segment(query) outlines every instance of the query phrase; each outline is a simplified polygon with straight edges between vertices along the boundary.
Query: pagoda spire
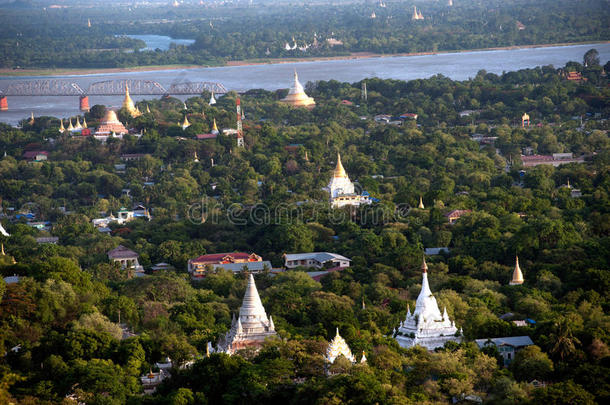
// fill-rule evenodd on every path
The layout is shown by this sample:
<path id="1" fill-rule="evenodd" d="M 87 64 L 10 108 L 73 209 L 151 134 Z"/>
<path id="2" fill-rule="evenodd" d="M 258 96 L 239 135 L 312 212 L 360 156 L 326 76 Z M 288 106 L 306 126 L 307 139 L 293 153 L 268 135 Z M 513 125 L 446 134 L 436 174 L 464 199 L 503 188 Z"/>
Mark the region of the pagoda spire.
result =
<path id="1" fill-rule="evenodd" d="M 86 129 L 87 128 L 87 124 L 85 116 L 83 119 L 82 128 Z"/>
<path id="2" fill-rule="evenodd" d="M 248 277 L 248 282 L 242 305 L 240 309 L 239 318 L 245 317 L 248 319 L 247 317 L 264 316 L 266 319 L 266 314 L 258 293 L 252 272 Z"/>
<path id="3" fill-rule="evenodd" d="M 337 153 L 337 161 L 336 168 L 335 168 L 333 176 L 336 178 L 347 178 L 348 176 L 342 164 L 340 155 L 341 154 Z"/>
<path id="4" fill-rule="evenodd" d="M 511 282 L 510 281 L 509 285 L 519 285 L 523 284 L 524 281 L 523 274 L 520 268 L 519 263 L 518 256 L 516 256 L 515 265 Z"/>
<path id="5" fill-rule="evenodd" d="M 212 105 L 216 104 L 216 100 L 214 96 L 214 92 L 212 92 L 211 95 L 209 102 L 209 105 Z"/>
<path id="6" fill-rule="evenodd" d="M 60 126 L 59 131 L 60 133 L 64 133 L 66 129 L 65 128 L 63 122 L 62 118 L 61 120 L 60 118 Z"/>
<path id="7" fill-rule="evenodd" d="M 211 132 L 213 134 L 217 134 L 219 133 L 216 122 L 215 117 L 213 120 L 213 126 Z"/>
<path id="8" fill-rule="evenodd" d="M 427 273 L 428 267 L 425 259 L 425 255 L 424 254 L 422 265 L 421 267 L 422 273 Z"/>
<path id="9" fill-rule="evenodd" d="M 81 125 L 79 117 L 77 115 L 76 126 L 75 124 L 75 129 L 82 129 L 82 125 Z"/>
<path id="10" fill-rule="evenodd" d="M 70 117 L 69 122 L 68 131 L 70 131 L 74 130 L 74 127 L 72 123 L 72 122 Z"/>
<path id="11" fill-rule="evenodd" d="M 419 203 L 418 207 L 419 209 L 423 209 L 425 208 L 423 202 L 421 194 L 419 198 Z"/>
<path id="12" fill-rule="evenodd" d="M 190 126 L 191 125 L 189 121 L 188 120 L 187 116 L 185 114 L 183 122 L 181 126 L 183 130 L 184 130 Z"/>

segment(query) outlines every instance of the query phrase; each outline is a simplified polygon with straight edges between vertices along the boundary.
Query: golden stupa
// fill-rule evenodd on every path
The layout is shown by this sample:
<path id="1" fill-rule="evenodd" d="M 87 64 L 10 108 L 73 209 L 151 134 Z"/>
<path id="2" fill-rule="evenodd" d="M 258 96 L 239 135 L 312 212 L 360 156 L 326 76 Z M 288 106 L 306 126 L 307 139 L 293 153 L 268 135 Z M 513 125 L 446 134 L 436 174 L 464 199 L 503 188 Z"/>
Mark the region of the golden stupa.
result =
<path id="1" fill-rule="evenodd" d="M 191 125 L 188 120 L 186 114 L 184 117 L 183 123 L 181 125 L 182 129 L 185 130 L 187 128 Z"/>
<path id="2" fill-rule="evenodd" d="M 333 177 L 338 178 L 347 178 L 348 176 L 343 166 L 341 161 L 340 154 L 338 154 L 337 157 L 337 164 L 335 169 L 334 170 Z"/>
<path id="3" fill-rule="evenodd" d="M 64 120 L 60 119 L 60 126 L 59 131 L 60 133 L 64 133 L 66 130 L 64 126 L 63 121 Z"/>
<path id="4" fill-rule="evenodd" d="M 213 126 L 211 132 L 213 134 L 217 134 L 215 135 L 219 134 L 219 133 L 216 122 L 215 117 L 213 120 Z"/>
<path id="5" fill-rule="evenodd" d="M 420 195 L 419 199 L 419 203 L 418 208 L 421 209 L 425 209 L 425 207 L 423 203 L 422 197 Z"/>
<path id="6" fill-rule="evenodd" d="M 73 131 L 75 129 L 72 123 L 71 119 L 70 117 L 69 122 L 68 131 Z"/>
<path id="7" fill-rule="evenodd" d="M 130 96 L 129 91 L 129 89 L 127 83 L 125 85 L 125 96 L 122 107 L 126 109 L 132 117 L 136 117 L 142 114 L 141 113 L 137 108 L 136 108 L 134 103 Z"/>
<path id="8" fill-rule="evenodd" d="M 286 97 L 280 101 L 284 103 L 296 107 L 301 107 L 312 108 L 315 106 L 315 102 L 313 98 L 308 96 L 304 91 L 303 87 L 299 81 L 298 76 L 295 69 L 294 76 L 294 81 L 293 85 L 290 89 Z"/>

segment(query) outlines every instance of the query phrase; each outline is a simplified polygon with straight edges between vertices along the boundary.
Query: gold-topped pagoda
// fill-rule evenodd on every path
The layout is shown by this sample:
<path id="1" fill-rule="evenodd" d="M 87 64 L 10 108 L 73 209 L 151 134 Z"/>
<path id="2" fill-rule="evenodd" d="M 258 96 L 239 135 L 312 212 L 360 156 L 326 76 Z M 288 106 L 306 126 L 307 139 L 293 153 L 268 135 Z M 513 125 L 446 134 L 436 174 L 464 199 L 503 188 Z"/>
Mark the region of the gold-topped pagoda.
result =
<path id="1" fill-rule="evenodd" d="M 60 126 L 59 131 L 60 133 L 64 133 L 66 130 L 64 126 L 63 121 L 64 120 L 60 119 Z"/>
<path id="2" fill-rule="evenodd" d="M 213 126 L 211 131 L 209 132 L 216 135 L 220 134 L 219 133 L 216 122 L 215 117 L 213 120 Z"/>
<path id="3" fill-rule="evenodd" d="M 295 69 L 294 74 L 294 81 L 293 85 L 290 89 L 286 97 L 280 101 L 284 103 L 296 107 L 314 108 L 315 102 L 313 98 L 308 96 L 304 91 L 303 87 L 299 81 L 297 73 Z"/>
<path id="4" fill-rule="evenodd" d="M 188 128 L 191 125 L 187 118 L 186 114 L 184 117 L 183 123 L 181 125 L 182 129 L 184 130 Z"/>
<path id="5" fill-rule="evenodd" d="M 134 118 L 141 115 L 141 112 L 136 108 L 134 103 L 130 96 L 128 84 L 126 82 L 125 87 L 125 97 L 121 108 L 125 108 L 129 113 Z"/>

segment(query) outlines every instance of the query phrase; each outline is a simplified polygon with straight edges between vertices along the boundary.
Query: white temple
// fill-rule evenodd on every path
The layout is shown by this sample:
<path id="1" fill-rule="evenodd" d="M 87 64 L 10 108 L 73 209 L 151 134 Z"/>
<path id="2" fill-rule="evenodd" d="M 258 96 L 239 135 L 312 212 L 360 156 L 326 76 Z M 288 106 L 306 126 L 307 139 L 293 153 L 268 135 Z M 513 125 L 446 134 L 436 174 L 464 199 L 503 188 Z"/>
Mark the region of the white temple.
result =
<path id="1" fill-rule="evenodd" d="M 461 342 L 461 328 L 459 334 L 454 322 L 449 319 L 446 309 L 441 313 L 435 298 L 432 293 L 428 283 L 427 272 L 428 268 L 424 258 L 422 266 L 422 284 L 421 291 L 416 302 L 416 308 L 412 314 L 409 307 L 406 318 L 394 332 L 395 338 L 401 347 L 409 348 L 418 345 L 422 346 L 429 350 L 433 350 L 438 347 L 442 347 L 446 342 L 450 341 Z"/>
<path id="2" fill-rule="evenodd" d="M 340 153 L 337 156 L 337 164 L 327 188 L 330 193 L 330 203 L 333 208 L 339 208 L 347 205 L 356 206 L 367 204 L 372 204 L 368 193 L 356 194 L 355 191 L 354 185 L 350 180 L 341 162 Z"/>
<path id="3" fill-rule="evenodd" d="M 326 363 L 334 363 L 336 359 L 342 354 L 345 358 L 353 363 L 357 362 L 356 361 L 349 347 L 343 338 L 340 335 L 337 327 L 336 335 L 330 343 L 327 349 L 326 354 L 324 358 Z"/>
<path id="4" fill-rule="evenodd" d="M 266 338 L 276 335 L 274 324 L 271 317 L 267 318 L 266 313 L 259 296 L 255 283 L 253 275 L 250 274 L 243 302 L 237 320 L 234 315 L 230 330 L 218 340 L 217 348 L 212 351 L 225 353 L 233 355 L 236 351 L 250 347 L 259 347 Z"/>

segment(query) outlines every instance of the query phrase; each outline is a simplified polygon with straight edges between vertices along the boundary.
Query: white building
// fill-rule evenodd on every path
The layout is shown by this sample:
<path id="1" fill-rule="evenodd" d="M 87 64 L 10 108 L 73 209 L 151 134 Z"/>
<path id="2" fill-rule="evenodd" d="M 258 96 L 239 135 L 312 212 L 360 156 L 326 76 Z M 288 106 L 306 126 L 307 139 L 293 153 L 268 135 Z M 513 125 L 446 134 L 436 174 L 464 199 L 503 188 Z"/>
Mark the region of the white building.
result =
<path id="1" fill-rule="evenodd" d="M 345 170 L 342 165 L 339 153 L 337 156 L 337 164 L 327 188 L 330 194 L 330 203 L 333 208 L 339 208 L 345 206 L 357 206 L 367 204 L 371 204 L 371 200 L 368 193 L 356 194 L 355 191 L 354 185 L 350 180 Z"/>
<path id="2" fill-rule="evenodd" d="M 416 302 L 416 308 L 412 314 L 409 308 L 406 318 L 394 332 L 395 338 L 401 347 L 409 348 L 418 345 L 422 346 L 429 350 L 433 350 L 438 347 L 442 347 L 446 342 L 450 341 L 461 342 L 461 330 L 458 332 L 454 322 L 449 319 L 446 309 L 441 314 L 436 300 L 431 291 L 428 283 L 427 272 L 428 268 L 424 258 L 422 266 L 422 288 Z"/>
<path id="3" fill-rule="evenodd" d="M 248 283 L 238 318 L 233 317 L 231 328 L 225 335 L 220 338 L 216 350 L 210 350 L 210 352 L 222 352 L 232 355 L 237 351 L 251 347 L 258 348 L 263 343 L 266 338 L 277 335 L 272 318 L 267 316 L 256 287 L 253 275 L 249 274 Z"/>
<path id="4" fill-rule="evenodd" d="M 326 252 L 315 252 L 311 253 L 284 254 L 285 262 L 285 268 L 290 269 L 298 267 L 311 267 L 320 269 L 325 268 L 345 267 L 349 267 L 351 260 L 339 254 Z"/>

